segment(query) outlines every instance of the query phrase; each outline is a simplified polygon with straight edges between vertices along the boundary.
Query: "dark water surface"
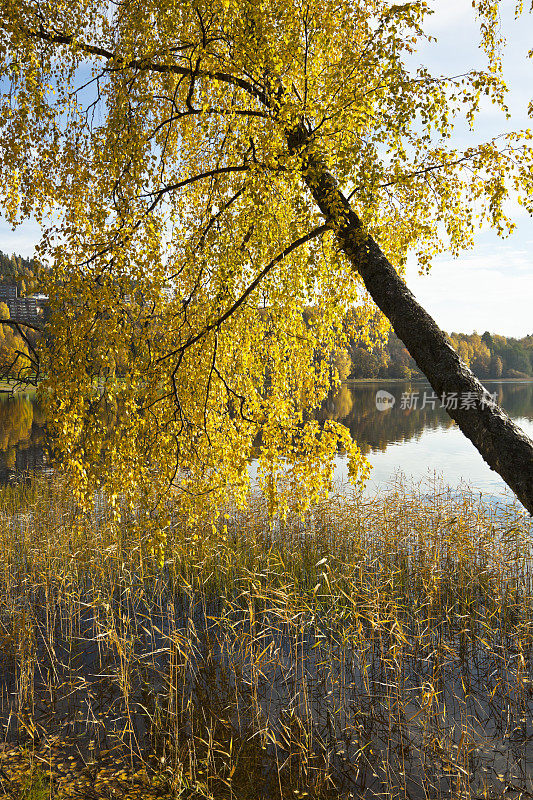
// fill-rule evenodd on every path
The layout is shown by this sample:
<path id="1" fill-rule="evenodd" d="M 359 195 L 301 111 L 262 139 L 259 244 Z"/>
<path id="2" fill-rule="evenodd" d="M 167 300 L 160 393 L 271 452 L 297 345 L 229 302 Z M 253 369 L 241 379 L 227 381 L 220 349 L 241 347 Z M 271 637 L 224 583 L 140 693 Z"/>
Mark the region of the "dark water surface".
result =
<path id="1" fill-rule="evenodd" d="M 0 393 L 0 483 L 4 483 L 17 476 L 24 475 L 43 468 L 46 462 L 45 451 L 45 446 L 46 433 L 44 416 L 32 393 L 18 393 L 14 395 L 7 393 Z"/>

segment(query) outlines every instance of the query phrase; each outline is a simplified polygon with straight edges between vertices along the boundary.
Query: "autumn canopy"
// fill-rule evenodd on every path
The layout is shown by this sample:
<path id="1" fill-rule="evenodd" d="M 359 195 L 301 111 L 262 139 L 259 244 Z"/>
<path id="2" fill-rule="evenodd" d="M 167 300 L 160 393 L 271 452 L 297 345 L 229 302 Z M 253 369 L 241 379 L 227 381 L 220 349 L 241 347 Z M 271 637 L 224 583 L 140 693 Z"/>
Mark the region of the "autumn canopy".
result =
<path id="1" fill-rule="evenodd" d="M 337 377 L 330 358 L 348 307 L 369 341 L 381 337 L 388 321 L 376 315 L 373 297 L 437 389 L 477 388 L 450 348 L 418 313 L 400 279 L 408 254 L 415 253 L 423 270 L 443 248 L 456 253 L 471 244 L 474 227 L 485 221 L 506 233 L 505 199 L 512 190 L 531 211 L 533 151 L 529 132 L 510 132 L 465 151 L 453 149 L 453 122 L 458 117 L 473 122 L 482 97 L 505 108 L 505 86 L 500 68 L 497 0 L 476 3 L 487 69 L 447 79 L 412 66 L 429 8 L 425 2 L 287 0 L 67 0 L 0 0 L 1 142 L 0 180 L 6 216 L 14 224 L 32 214 L 44 226 L 38 256 L 44 266 L 41 289 L 51 297 L 50 335 L 41 345 L 39 383 L 58 445 L 81 503 L 100 485 L 112 500 L 120 496 L 153 510 L 164 495 L 195 514 L 206 499 L 215 506 L 228 496 L 245 501 L 250 454 L 260 448 L 260 472 L 272 498 L 282 503 L 287 486 L 308 503 L 329 486 L 333 456 L 340 445 L 348 451 L 354 476 L 365 474 L 365 463 L 345 429 L 330 422 L 322 430 L 310 415 Z M 458 422 L 503 477 L 508 461 L 522 461 L 526 472 L 514 490 L 533 499 L 533 449 L 501 416 L 500 422 L 477 415 Z M 511 437 L 509 454 L 496 453 L 507 432 Z"/>

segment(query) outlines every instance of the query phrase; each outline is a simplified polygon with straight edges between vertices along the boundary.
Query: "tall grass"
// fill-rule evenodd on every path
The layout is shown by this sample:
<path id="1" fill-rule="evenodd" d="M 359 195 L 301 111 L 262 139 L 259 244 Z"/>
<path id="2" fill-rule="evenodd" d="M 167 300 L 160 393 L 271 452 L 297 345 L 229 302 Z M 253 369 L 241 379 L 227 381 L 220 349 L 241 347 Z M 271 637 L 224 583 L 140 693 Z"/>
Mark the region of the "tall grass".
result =
<path id="1" fill-rule="evenodd" d="M 230 509 L 215 523 L 208 517 L 192 526 L 177 517 L 169 530 L 163 567 L 152 554 L 141 526 L 126 517 L 118 533 L 112 533 L 104 506 L 80 522 L 62 483 L 52 480 L 4 493 L 0 514 L 0 644 L 2 648 L 0 714 L 6 743 L 25 744 L 51 776 L 67 750 L 83 775 L 70 779 L 86 797 L 104 796 L 111 769 L 135 796 L 148 796 L 147 782 L 177 797 L 232 798 L 492 798 L 533 796 L 533 577 L 531 523 L 517 508 L 489 509 L 467 494 L 458 498 L 437 487 L 429 497 L 401 487 L 385 496 L 368 500 L 338 496 L 315 508 L 304 521 L 295 515 L 272 523 L 260 498 L 252 499 L 246 513 Z M 69 785 L 67 768 L 63 782 L 47 784 L 50 797 Z M 9 775 L 10 744 L 4 752 L 3 770 Z"/>

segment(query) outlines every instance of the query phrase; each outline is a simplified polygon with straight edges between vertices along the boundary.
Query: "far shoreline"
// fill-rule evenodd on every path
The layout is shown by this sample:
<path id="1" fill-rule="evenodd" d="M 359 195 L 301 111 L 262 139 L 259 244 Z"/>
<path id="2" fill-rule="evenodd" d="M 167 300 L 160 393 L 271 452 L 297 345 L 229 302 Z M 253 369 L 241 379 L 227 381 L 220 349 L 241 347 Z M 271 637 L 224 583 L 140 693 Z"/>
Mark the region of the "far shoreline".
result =
<path id="1" fill-rule="evenodd" d="M 347 379 L 341 382 L 341 385 L 351 386 L 361 384 L 390 383 L 412 383 L 429 384 L 428 379 L 420 377 L 414 378 L 390 378 L 386 377 L 369 378 Z M 533 377 L 529 378 L 477 378 L 481 383 L 485 382 L 508 383 L 533 383 Z"/>

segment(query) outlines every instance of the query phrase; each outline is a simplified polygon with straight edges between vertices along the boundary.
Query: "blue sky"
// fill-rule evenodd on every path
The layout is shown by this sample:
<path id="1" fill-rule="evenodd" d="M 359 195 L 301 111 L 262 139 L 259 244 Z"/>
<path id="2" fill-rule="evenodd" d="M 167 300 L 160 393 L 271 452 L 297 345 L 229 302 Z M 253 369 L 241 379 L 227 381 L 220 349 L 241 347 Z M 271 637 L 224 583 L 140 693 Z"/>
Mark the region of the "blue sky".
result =
<path id="1" fill-rule="evenodd" d="M 508 239 L 502 239 L 490 230 L 481 230 L 477 236 L 474 249 L 463 253 L 458 259 L 443 256 L 436 260 L 429 276 L 418 276 L 415 261 L 410 262 L 407 275 L 407 284 L 444 330 L 467 332 L 488 330 L 506 335 L 519 337 L 533 332 L 533 220 L 517 203 L 509 205 L 510 214 L 518 227 Z M 505 73 L 509 90 L 508 103 L 512 117 L 508 122 L 491 104 L 484 108 L 477 121 L 474 139 L 479 141 L 509 130 L 533 127 L 533 120 L 527 117 L 527 107 L 533 96 L 533 60 L 527 58 L 527 52 L 533 45 L 533 13 L 525 13 L 516 21 L 514 17 L 515 0 L 501 0 L 501 26 L 507 41 L 504 59 Z M 437 44 L 429 44 L 419 51 L 414 60 L 444 74 L 458 74 L 484 65 L 484 55 L 477 45 L 479 39 L 470 0 L 434 0 L 430 4 L 435 10 L 427 27 L 428 32 L 439 38 Z M 462 147 L 471 140 L 467 131 L 458 129 L 456 133 L 457 146 Z"/>
<path id="2" fill-rule="evenodd" d="M 467 332 L 488 330 L 506 335 L 519 337 L 533 332 L 533 221 L 519 205 L 513 204 L 509 209 L 518 229 L 511 237 L 502 240 L 489 230 L 480 231 L 474 249 L 463 253 L 458 259 L 442 256 L 436 260 L 429 276 L 419 276 L 413 259 L 408 266 L 407 283 L 419 300 L 444 330 Z M 484 108 L 477 121 L 474 139 L 479 141 L 512 129 L 533 127 L 533 120 L 527 118 L 527 107 L 533 96 L 533 60 L 527 58 L 527 50 L 533 46 L 533 14 L 524 13 L 518 20 L 514 19 L 515 0 L 501 0 L 502 29 L 507 41 L 504 61 L 505 71 L 510 92 L 508 100 L 512 116 L 508 122 L 492 105 Z M 431 5 L 436 11 L 428 20 L 427 31 L 438 38 L 438 42 L 424 45 L 413 58 L 414 64 L 424 64 L 434 71 L 444 74 L 457 74 L 484 66 L 484 56 L 478 45 L 479 37 L 470 0 L 432 0 Z M 28 220 L 14 231 L 0 215 L 0 250 L 30 256 L 40 233 L 39 226 Z M 473 141 L 467 129 L 457 128 L 455 145 L 461 147 Z"/>

